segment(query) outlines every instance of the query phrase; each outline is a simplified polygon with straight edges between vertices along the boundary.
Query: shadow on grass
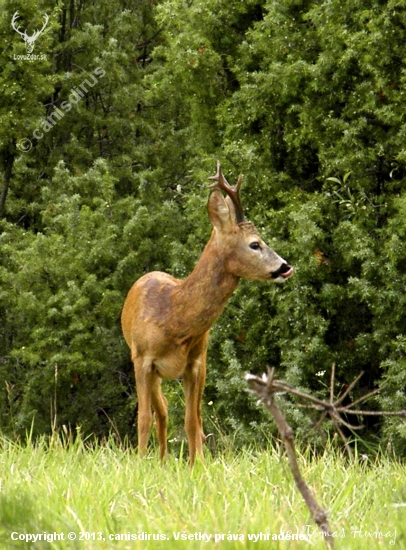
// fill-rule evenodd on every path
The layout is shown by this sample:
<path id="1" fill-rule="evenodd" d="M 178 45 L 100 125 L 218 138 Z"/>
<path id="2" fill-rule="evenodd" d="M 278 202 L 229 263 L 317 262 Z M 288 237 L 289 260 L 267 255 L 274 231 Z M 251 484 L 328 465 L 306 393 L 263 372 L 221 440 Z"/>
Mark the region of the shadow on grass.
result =
<path id="1" fill-rule="evenodd" d="M 53 535 L 55 530 L 49 519 L 42 516 L 39 512 L 34 499 L 23 491 L 20 491 L 13 495 L 0 495 L 0 548 L 28 548 L 38 550 L 46 549 L 58 547 L 50 545 L 51 539 L 46 535 Z M 19 535 L 29 535 L 41 535 L 42 540 L 30 541 L 19 539 Z"/>

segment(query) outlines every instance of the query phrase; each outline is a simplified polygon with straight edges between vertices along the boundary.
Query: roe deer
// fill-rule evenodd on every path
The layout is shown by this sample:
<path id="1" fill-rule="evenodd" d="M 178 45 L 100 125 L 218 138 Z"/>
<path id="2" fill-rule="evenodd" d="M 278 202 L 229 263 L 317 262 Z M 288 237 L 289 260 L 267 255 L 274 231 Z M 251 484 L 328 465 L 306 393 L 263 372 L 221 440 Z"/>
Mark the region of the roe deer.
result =
<path id="1" fill-rule="evenodd" d="M 239 195 L 242 179 L 241 175 L 235 187 L 230 186 L 224 177 L 218 162 L 217 174 L 209 179 L 215 180 L 208 201 L 208 212 L 213 228 L 211 236 L 200 258 L 191 274 L 183 281 L 162 272 L 149 272 L 134 283 L 125 300 L 121 318 L 123 334 L 130 349 L 134 366 L 138 404 L 138 446 L 141 456 L 145 453 L 152 421 L 152 408 L 154 412 L 161 459 L 165 456 L 167 449 L 167 401 L 161 390 L 161 379 L 174 379 L 182 375 L 186 401 L 185 427 L 189 448 L 190 464 L 193 465 L 197 453 L 201 454 L 205 436 L 203 432 L 201 414 L 201 403 L 206 374 L 206 355 L 210 329 L 222 311 L 241 278 L 257 280 L 283 281 L 293 273 L 293 269 L 279 256 L 264 243 L 251 222 L 245 221 Z"/>

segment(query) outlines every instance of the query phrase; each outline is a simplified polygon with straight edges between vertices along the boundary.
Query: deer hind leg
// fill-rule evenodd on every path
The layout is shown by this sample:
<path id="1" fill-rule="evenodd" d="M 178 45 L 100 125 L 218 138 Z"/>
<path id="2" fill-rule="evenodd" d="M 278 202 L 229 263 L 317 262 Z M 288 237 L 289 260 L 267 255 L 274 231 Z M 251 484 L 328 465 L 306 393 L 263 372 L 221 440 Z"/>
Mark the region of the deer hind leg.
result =
<path id="1" fill-rule="evenodd" d="M 161 385 L 162 380 L 159 376 L 155 375 L 152 386 L 152 392 L 151 396 L 152 400 L 152 407 L 154 410 L 155 416 L 156 428 L 160 451 L 160 459 L 163 460 L 167 453 L 167 420 L 168 416 L 167 411 L 167 400 L 162 392 Z"/>
<path id="2" fill-rule="evenodd" d="M 138 357 L 133 353 L 132 360 L 133 358 L 138 404 L 138 451 L 141 456 L 145 455 L 152 422 L 152 413 L 151 409 L 152 403 L 152 383 L 154 375 L 152 367 L 152 362 L 142 357 Z"/>

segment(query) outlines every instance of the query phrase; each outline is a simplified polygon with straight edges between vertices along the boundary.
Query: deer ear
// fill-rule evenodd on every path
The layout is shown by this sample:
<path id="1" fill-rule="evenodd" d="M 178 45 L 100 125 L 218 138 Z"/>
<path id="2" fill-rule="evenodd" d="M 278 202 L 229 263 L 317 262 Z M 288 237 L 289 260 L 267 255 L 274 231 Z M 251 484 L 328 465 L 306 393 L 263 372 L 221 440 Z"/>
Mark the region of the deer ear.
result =
<path id="1" fill-rule="evenodd" d="M 225 201 L 229 209 L 230 213 L 231 219 L 237 222 L 237 214 L 235 206 L 232 200 L 229 196 L 225 196 Z"/>
<path id="2" fill-rule="evenodd" d="M 213 226 L 219 230 L 224 230 L 231 227 L 234 224 L 233 219 L 233 212 L 230 208 L 227 201 L 219 190 L 216 189 L 212 191 L 209 197 L 207 208 L 208 208 L 209 217 Z"/>

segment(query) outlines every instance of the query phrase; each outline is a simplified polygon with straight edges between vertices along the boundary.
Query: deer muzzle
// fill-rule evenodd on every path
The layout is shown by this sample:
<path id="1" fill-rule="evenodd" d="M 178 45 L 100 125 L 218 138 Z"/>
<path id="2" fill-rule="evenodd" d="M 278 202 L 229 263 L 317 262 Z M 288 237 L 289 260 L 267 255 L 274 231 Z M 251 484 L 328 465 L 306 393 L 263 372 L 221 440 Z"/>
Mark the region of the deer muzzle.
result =
<path id="1" fill-rule="evenodd" d="M 290 265 L 285 262 L 283 263 L 282 263 L 278 270 L 275 271 L 271 273 L 271 278 L 275 280 L 276 281 L 283 281 L 288 278 L 293 274 L 293 269 Z"/>

